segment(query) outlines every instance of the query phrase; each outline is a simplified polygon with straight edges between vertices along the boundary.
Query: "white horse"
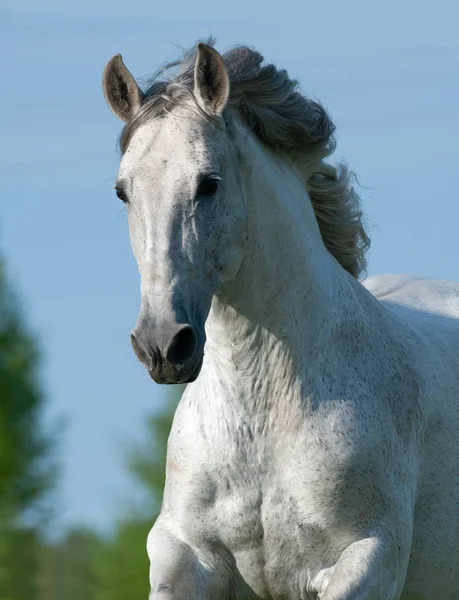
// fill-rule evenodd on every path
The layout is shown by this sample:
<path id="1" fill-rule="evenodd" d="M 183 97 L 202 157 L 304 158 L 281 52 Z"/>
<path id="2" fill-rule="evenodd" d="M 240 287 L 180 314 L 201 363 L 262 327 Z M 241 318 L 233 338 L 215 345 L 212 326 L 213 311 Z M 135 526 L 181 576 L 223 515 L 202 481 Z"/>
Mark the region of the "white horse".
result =
<path id="1" fill-rule="evenodd" d="M 105 96 L 113 112 L 127 123 L 121 137 L 122 160 L 115 190 L 126 205 L 132 247 L 141 274 L 141 310 L 132 338 L 134 350 L 155 381 L 163 383 L 190 383 L 178 408 L 168 444 L 167 479 L 162 510 L 148 538 L 152 600 L 226 600 L 236 598 L 348 600 L 459 600 L 459 284 L 387 275 L 359 282 L 368 240 L 362 225 L 358 198 L 345 168 L 334 169 L 323 161 L 333 151 L 333 125 L 323 108 L 300 94 L 286 72 L 264 65 L 260 54 L 242 46 L 222 56 L 209 45 L 201 44 L 179 64 L 179 73 L 165 81 L 155 80 L 144 94 L 118 55 L 107 64 L 103 79 Z"/>

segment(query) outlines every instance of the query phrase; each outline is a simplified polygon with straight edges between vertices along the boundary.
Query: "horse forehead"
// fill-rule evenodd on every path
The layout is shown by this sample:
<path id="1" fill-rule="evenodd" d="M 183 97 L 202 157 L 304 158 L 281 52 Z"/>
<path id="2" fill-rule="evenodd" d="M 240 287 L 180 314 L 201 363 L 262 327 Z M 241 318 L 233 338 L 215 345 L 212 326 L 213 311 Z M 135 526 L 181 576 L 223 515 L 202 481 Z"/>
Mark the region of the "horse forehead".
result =
<path id="1" fill-rule="evenodd" d="M 164 118 L 154 119 L 140 126 L 133 134 L 128 147 L 121 161 L 120 174 L 129 174 L 144 161 L 160 161 L 163 168 L 168 161 L 176 162 L 188 165 L 198 162 L 216 149 L 216 140 L 210 129 L 209 125 L 204 119 L 195 117 L 191 112 L 178 111 Z"/>

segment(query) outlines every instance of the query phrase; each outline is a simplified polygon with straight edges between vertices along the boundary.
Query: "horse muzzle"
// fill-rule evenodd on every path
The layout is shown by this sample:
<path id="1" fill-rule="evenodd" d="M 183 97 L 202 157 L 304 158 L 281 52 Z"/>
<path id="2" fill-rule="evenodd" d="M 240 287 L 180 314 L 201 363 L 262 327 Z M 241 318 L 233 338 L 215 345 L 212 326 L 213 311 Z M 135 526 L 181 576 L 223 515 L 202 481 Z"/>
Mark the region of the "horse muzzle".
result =
<path id="1" fill-rule="evenodd" d="M 152 379 L 159 384 L 179 384 L 190 383 L 198 377 L 202 366 L 204 344 L 196 330 L 189 324 L 174 325 L 170 334 L 166 337 L 167 341 L 163 344 L 155 343 L 152 329 L 145 326 L 139 326 L 131 332 L 131 342 L 135 353 L 140 362 L 146 367 Z"/>

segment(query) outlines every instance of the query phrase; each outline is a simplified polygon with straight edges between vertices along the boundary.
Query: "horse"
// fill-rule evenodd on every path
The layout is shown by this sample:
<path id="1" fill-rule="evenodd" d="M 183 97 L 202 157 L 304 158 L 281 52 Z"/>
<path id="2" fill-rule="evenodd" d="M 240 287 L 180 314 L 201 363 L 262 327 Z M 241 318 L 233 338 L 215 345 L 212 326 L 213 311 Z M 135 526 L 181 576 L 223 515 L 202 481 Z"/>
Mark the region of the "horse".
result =
<path id="1" fill-rule="evenodd" d="M 459 284 L 435 279 L 389 275 L 364 278 L 369 239 L 353 174 L 345 166 L 331 164 L 335 127 L 323 106 L 300 92 L 296 82 L 250 47 L 239 46 L 221 55 L 210 41 L 199 43 L 155 77 L 143 92 L 118 54 L 106 64 L 102 85 L 108 106 L 125 124 L 120 137 L 121 159 L 115 191 L 126 207 L 131 245 L 140 273 L 141 308 L 131 340 L 135 354 L 157 384 L 188 384 L 177 409 L 168 442 L 163 506 L 146 542 L 150 563 L 150 600 L 230 600 L 235 598 L 285 600 L 458 600 L 459 589 Z"/>

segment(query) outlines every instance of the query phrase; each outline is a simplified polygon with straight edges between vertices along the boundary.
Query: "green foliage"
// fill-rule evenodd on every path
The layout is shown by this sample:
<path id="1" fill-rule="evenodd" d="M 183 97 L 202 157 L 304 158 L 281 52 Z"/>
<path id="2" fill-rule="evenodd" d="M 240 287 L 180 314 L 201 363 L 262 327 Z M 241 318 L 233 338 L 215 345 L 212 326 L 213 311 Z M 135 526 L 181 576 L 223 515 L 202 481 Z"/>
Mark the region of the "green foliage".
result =
<path id="1" fill-rule="evenodd" d="M 39 581 L 40 591 L 39 600 L 120 600 L 147 599 L 149 591 L 149 564 L 146 548 L 147 535 L 152 526 L 160 508 L 165 476 L 166 445 L 175 410 L 182 392 L 182 388 L 174 388 L 168 403 L 160 413 L 148 420 L 144 443 L 133 449 L 127 459 L 128 468 L 138 486 L 145 492 L 146 508 L 131 510 L 121 516 L 110 536 L 104 538 L 87 531 L 72 531 L 61 542 L 41 548 L 41 573 Z M 0 600 L 5 600 L 1 595 Z"/>
<path id="2" fill-rule="evenodd" d="M 145 443 L 133 451 L 128 461 L 129 469 L 134 478 L 147 495 L 149 510 L 143 510 L 138 514 L 127 515 L 118 524 L 112 537 L 107 541 L 95 564 L 98 583 L 98 591 L 95 600 L 127 600 L 147 598 L 149 589 L 148 578 L 149 563 L 146 551 L 146 539 L 160 508 L 165 478 L 166 445 L 176 407 L 183 390 L 176 387 L 168 405 L 163 412 L 150 418 L 147 427 L 147 435 Z"/>
<path id="3" fill-rule="evenodd" d="M 4 527 L 0 537 L 0 600 L 29 600 L 36 599 L 39 567 L 37 558 L 39 553 L 39 539 L 38 532 L 33 528 L 20 527 L 8 528 Z"/>
<path id="4" fill-rule="evenodd" d="M 149 564 L 146 549 L 146 540 L 148 532 L 152 525 L 152 520 L 126 519 L 119 524 L 112 538 L 106 542 L 94 565 L 97 581 L 97 591 L 93 600 L 118 600 L 147 599 L 149 590 L 148 577 Z"/>
<path id="5" fill-rule="evenodd" d="M 17 301 L 8 284 L 4 264 L 0 258 L 0 600 L 120 600 L 147 599 L 149 590 L 148 575 L 149 564 L 146 549 L 146 539 L 160 508 L 165 479 L 166 445 L 175 410 L 183 389 L 174 387 L 168 403 L 161 412 L 148 419 L 144 443 L 134 449 L 127 458 L 127 466 L 135 484 L 143 491 L 146 500 L 144 507 L 121 515 L 110 536 L 105 538 L 89 530 L 77 529 L 69 531 L 63 539 L 54 543 L 44 543 L 41 537 L 41 519 L 46 499 L 54 481 L 55 470 L 51 462 L 52 450 L 51 436 L 45 433 L 41 421 L 44 400 L 38 376 L 40 363 L 37 342 L 27 329 Z"/>
<path id="6" fill-rule="evenodd" d="M 50 442 L 41 431 L 40 420 L 44 402 L 38 379 L 39 353 L 36 340 L 26 329 L 17 301 L 8 284 L 4 263 L 0 260 L 0 519 L 3 524 L 7 521 L 11 526 L 11 519 L 16 522 L 32 509 L 36 509 L 45 492 L 50 488 L 53 472 L 49 465 Z"/>
<path id="7" fill-rule="evenodd" d="M 38 580 L 39 594 L 39 600 L 96 600 L 97 583 L 95 564 L 98 556 L 102 549 L 102 543 L 94 533 L 86 530 L 70 530 L 63 540 L 52 545 L 43 545 L 39 551 L 40 575 Z"/>
<path id="8" fill-rule="evenodd" d="M 52 484 L 54 471 L 50 464 L 51 447 L 50 440 L 43 432 L 40 421 L 44 401 L 38 377 L 39 353 L 36 341 L 26 328 L 18 303 L 9 286 L 4 263 L 0 257 L 0 600 L 33 600 L 37 593 L 38 563 L 40 530 L 39 523 L 43 514 L 43 501 Z"/>
<path id="9" fill-rule="evenodd" d="M 150 417 L 147 426 L 147 434 L 145 443 L 141 446 L 134 449 L 128 459 L 128 468 L 134 479 L 149 496 L 156 511 L 160 508 L 165 480 L 165 470 L 167 441 L 172 424 L 174 413 L 185 386 L 174 386 L 168 399 L 168 403 L 160 413 Z"/>

